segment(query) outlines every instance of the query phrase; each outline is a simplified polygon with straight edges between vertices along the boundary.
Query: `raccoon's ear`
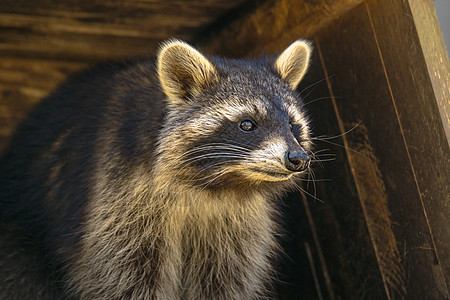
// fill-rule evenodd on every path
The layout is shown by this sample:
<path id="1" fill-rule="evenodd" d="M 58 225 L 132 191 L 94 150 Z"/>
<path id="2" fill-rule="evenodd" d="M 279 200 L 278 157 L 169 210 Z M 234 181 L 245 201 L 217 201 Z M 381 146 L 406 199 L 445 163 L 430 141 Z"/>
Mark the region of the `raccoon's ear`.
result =
<path id="1" fill-rule="evenodd" d="M 279 55 L 275 62 L 274 66 L 276 70 L 280 75 L 283 79 L 287 81 L 292 89 L 296 89 L 299 83 L 305 74 L 309 65 L 310 56 L 311 54 L 312 48 L 309 42 L 302 40 L 298 40 L 293 43 Z"/>
<path id="2" fill-rule="evenodd" d="M 189 45 L 181 41 L 175 40 L 171 40 L 162 46 L 157 59 L 157 67 L 159 79 L 164 92 L 169 99 L 169 104 L 177 105 L 181 104 L 191 97 L 197 95 L 202 89 L 215 82 L 218 78 L 216 69 L 208 59 L 195 49 Z"/>

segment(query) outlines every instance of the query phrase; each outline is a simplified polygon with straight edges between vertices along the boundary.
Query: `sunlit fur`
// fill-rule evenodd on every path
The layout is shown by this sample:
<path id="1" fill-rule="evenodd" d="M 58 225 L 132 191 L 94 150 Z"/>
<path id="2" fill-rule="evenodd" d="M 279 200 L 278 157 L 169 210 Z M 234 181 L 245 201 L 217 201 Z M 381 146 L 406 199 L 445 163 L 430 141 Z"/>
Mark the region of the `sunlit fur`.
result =
<path id="1" fill-rule="evenodd" d="M 204 56 L 190 46 L 180 41 L 171 41 L 163 45 L 157 60 L 158 80 L 165 95 L 160 97 L 155 87 L 154 74 L 149 62 L 137 62 L 119 71 L 108 84 L 106 101 L 90 104 L 103 109 L 95 116 L 88 108 L 84 116 L 87 126 L 81 127 L 74 123 L 61 130 L 43 157 L 57 157 L 59 149 L 66 147 L 73 135 L 80 135 L 79 150 L 64 156 L 68 163 L 55 161 L 49 169 L 50 192 L 39 201 L 46 211 L 56 202 L 53 224 L 57 225 L 58 244 L 46 244 L 58 265 L 48 268 L 19 251 L 15 242 L 4 242 L 12 253 L 36 264 L 36 269 L 49 270 L 50 274 L 43 282 L 32 277 L 21 284 L 16 282 L 27 271 L 25 263 L 15 271 L 0 257 L 0 271 L 9 273 L 8 280 L 0 281 L 0 298 L 67 299 L 75 298 L 90 299 L 261 299 L 273 297 L 271 283 L 274 277 L 273 260 L 279 249 L 275 238 L 279 230 L 277 223 L 277 199 L 287 190 L 297 184 L 304 172 L 289 171 L 286 167 L 286 153 L 295 148 L 311 153 L 308 120 L 300 99 L 294 89 L 307 68 L 308 59 L 293 63 L 296 57 L 309 57 L 308 44 L 297 42 L 275 60 L 267 58 L 256 60 L 230 60 Z M 254 131 L 245 132 L 238 127 L 242 121 L 251 119 L 257 125 Z M 82 182 L 70 191 L 60 189 L 63 184 L 70 185 L 71 180 Z M 67 165 L 79 170 L 71 178 L 66 178 Z M 75 215 L 64 202 L 74 203 L 79 213 Z M 67 224 L 59 217 L 64 215 L 77 222 Z M 87 148 L 94 150 L 80 155 Z M 15 153 L 6 155 L 14 160 Z M 128 110 L 134 113 L 128 118 Z M 93 80 L 91 88 L 97 87 Z M 95 136 L 90 130 L 95 127 Z M 0 191 L 5 196 L 10 192 Z"/>
<path id="2" fill-rule="evenodd" d="M 311 50 L 310 44 L 306 41 L 302 40 L 298 40 L 289 46 L 278 58 L 275 62 L 275 67 L 279 73 L 290 85 L 294 90 L 300 82 L 307 70 L 308 64 L 310 58 Z"/>

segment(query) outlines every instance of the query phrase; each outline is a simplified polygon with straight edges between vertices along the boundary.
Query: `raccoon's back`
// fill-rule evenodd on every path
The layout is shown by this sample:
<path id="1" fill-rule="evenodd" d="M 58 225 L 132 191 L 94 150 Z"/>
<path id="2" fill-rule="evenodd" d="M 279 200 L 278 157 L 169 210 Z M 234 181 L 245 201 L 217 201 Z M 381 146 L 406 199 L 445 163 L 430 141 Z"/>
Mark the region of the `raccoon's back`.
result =
<path id="1" fill-rule="evenodd" d="M 163 110 L 162 97 L 156 82 L 152 60 L 138 60 L 125 63 L 103 65 L 75 75 L 55 92 L 38 104 L 28 118 L 20 125 L 0 160 L 0 271 L 3 275 L 0 281 L 0 298 L 14 299 L 25 298 L 35 295 L 39 298 L 48 299 L 59 293 L 63 288 L 56 282 L 61 282 L 66 268 L 76 254 L 82 233 L 86 206 L 90 199 L 89 194 L 93 188 L 96 169 L 104 167 L 98 162 L 110 160 L 108 167 L 114 169 L 119 177 L 142 159 L 152 161 L 153 146 L 163 120 Z"/>

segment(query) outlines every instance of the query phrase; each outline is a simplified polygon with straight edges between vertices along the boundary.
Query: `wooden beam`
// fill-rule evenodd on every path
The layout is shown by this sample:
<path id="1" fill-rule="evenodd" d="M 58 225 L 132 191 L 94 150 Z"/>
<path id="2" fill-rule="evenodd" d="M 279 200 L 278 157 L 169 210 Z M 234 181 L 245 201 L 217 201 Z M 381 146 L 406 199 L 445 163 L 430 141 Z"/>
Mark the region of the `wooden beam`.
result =
<path id="1" fill-rule="evenodd" d="M 447 56 L 444 60 L 442 33 L 437 34 L 439 29 L 432 1 L 419 1 L 412 0 L 407 3 L 400 1 L 384 1 L 368 0 L 367 5 L 376 39 L 378 50 L 389 85 L 392 104 L 395 109 L 410 168 L 414 177 L 414 188 L 418 195 L 418 199 L 423 217 L 427 225 L 430 241 L 428 245 L 435 264 L 435 276 L 441 284 L 437 287 L 445 297 L 449 298 L 450 278 L 450 228 L 449 224 L 450 208 L 450 150 L 446 132 L 449 126 L 449 92 L 450 64 Z M 409 216 L 404 215 L 404 223 Z"/>
<path id="2" fill-rule="evenodd" d="M 0 56 L 6 56 L 82 61 L 93 61 L 122 58 L 131 56 L 155 54 L 161 42 L 169 38 L 177 38 L 185 40 L 189 40 L 203 27 L 207 26 L 227 10 L 239 5 L 244 0 L 221 1 L 217 0 L 203 1 L 199 0 L 183 1 L 176 0 L 166 1 L 110 1 L 92 0 L 85 3 L 69 1 L 21 1 L 5 0 L 0 7 Z"/>
<path id="3" fill-rule="evenodd" d="M 442 122 L 449 146 L 450 144 L 450 66 L 449 55 L 446 48 L 435 10 L 434 1 L 430 0 L 408 0 L 416 29 L 420 42 L 421 47 L 435 96 L 439 111 L 441 115 Z"/>
<path id="4" fill-rule="evenodd" d="M 262 50 L 268 53 L 274 53 L 287 46 L 293 41 L 300 38 L 310 38 L 320 29 L 363 1 L 364 0 L 316 0 L 308 1 L 286 0 L 280 0 L 278 1 L 268 1 L 253 11 L 225 27 L 221 30 L 217 32 L 213 32 L 207 40 L 205 48 L 208 52 L 216 54 L 222 54 L 233 57 L 239 57 L 244 53 L 249 56 L 255 56 L 260 55 Z"/>
<path id="5" fill-rule="evenodd" d="M 331 92 L 344 100 L 336 102 L 335 108 L 342 132 L 352 129 L 355 124 L 360 124 L 349 134 L 344 136 L 347 154 L 365 217 L 384 283 L 387 298 L 409 297 L 441 299 L 448 298 L 448 261 L 450 229 L 448 225 L 450 189 L 450 153 L 435 97 L 413 18 L 409 6 L 400 1 L 381 1 L 369 0 L 363 5 L 358 7 L 316 37 L 316 42 L 323 59 L 324 69 L 333 77 L 329 79 Z M 423 277 L 433 272 L 433 276 Z"/>

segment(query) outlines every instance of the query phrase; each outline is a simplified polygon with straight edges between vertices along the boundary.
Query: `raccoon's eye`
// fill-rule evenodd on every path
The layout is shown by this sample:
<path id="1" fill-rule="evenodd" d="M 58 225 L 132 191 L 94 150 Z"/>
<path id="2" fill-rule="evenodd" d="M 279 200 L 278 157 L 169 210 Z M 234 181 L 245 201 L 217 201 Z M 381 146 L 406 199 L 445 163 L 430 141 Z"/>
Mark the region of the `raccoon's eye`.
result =
<path id="1" fill-rule="evenodd" d="M 252 131 L 256 129 L 256 125 L 251 121 L 247 120 L 243 121 L 242 121 L 239 126 L 241 130 L 246 131 Z"/>
<path id="2" fill-rule="evenodd" d="M 293 126 L 291 122 L 289 122 L 289 127 L 291 131 L 293 130 Z"/>

